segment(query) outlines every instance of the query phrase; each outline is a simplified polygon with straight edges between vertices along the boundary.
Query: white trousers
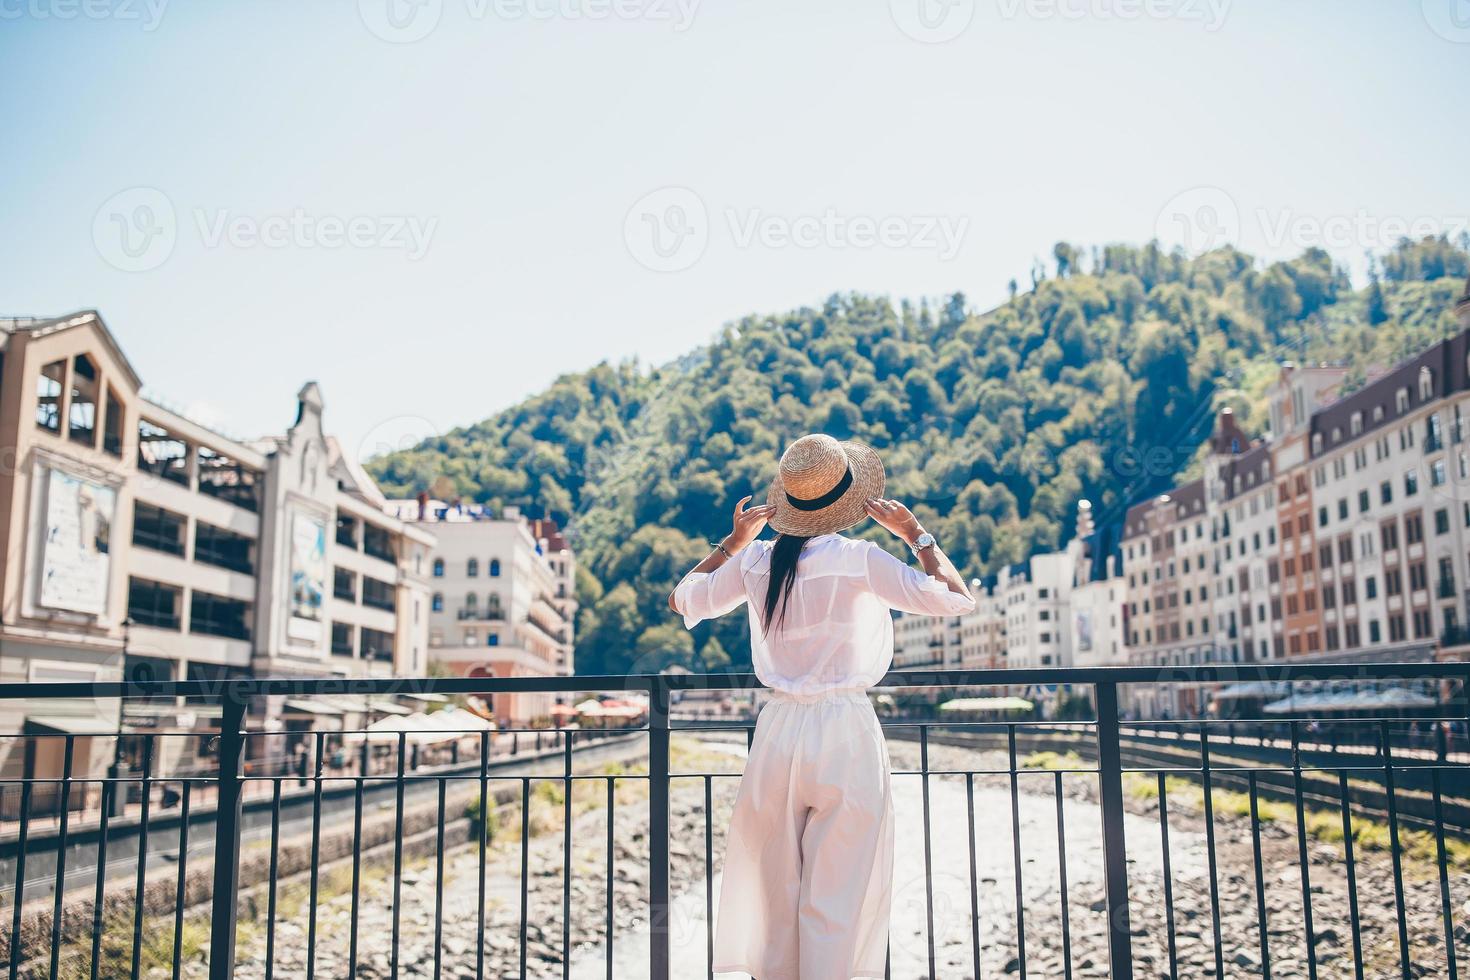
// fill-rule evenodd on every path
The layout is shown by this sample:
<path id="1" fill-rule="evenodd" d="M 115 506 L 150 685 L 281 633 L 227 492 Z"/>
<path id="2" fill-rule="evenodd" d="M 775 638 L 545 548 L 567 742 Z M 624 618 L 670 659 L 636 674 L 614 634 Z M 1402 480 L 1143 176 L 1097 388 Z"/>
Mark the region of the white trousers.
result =
<path id="1" fill-rule="evenodd" d="M 813 696 L 776 695 L 760 713 L 731 820 L 719 902 L 713 964 L 715 973 L 749 973 L 758 980 L 847 980 L 884 977 L 891 903 L 894 832 L 889 756 L 880 725 L 864 692 L 843 691 Z"/>

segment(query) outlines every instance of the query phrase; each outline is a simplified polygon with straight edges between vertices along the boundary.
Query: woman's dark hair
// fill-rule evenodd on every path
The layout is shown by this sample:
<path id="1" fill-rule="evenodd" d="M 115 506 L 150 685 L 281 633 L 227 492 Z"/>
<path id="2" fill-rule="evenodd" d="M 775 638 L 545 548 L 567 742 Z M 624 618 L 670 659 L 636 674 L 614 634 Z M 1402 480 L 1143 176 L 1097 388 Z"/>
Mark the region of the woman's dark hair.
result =
<path id="1" fill-rule="evenodd" d="M 763 618 L 765 632 L 769 633 L 773 625 L 777 627 L 784 616 L 787 604 L 795 583 L 798 559 L 809 537 L 781 534 L 775 540 L 770 554 L 769 583 L 764 603 Z"/>

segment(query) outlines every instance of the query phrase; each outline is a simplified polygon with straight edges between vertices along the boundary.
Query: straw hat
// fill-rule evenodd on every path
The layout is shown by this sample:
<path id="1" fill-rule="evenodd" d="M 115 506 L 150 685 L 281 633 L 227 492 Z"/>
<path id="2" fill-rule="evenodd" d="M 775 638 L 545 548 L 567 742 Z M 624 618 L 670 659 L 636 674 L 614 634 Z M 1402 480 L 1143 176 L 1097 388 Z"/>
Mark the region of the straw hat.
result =
<path id="1" fill-rule="evenodd" d="M 802 437 L 787 448 L 780 461 L 779 472 L 768 493 L 767 502 L 777 509 L 768 524 L 780 533 L 807 537 L 842 531 L 853 527 L 866 517 L 865 501 L 882 495 L 885 485 L 884 468 L 877 454 L 869 447 L 853 442 L 841 442 L 828 435 L 815 434 Z"/>

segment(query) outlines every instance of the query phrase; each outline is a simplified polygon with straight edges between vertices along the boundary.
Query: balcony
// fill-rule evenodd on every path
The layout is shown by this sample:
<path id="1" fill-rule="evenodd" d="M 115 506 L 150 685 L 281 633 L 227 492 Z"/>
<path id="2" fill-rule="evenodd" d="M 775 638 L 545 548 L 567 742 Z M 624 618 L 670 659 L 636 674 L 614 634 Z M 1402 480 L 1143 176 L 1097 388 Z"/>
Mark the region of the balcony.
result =
<path id="1" fill-rule="evenodd" d="M 504 621 L 504 614 L 502 610 L 498 609 L 470 607 L 461 607 L 456 614 L 457 620 L 462 621 L 497 622 Z"/>
<path id="2" fill-rule="evenodd" d="M 97 702 L 185 697 L 219 706 L 186 758 L 166 756 L 164 734 L 129 734 L 126 764 L 105 781 L 76 767 L 100 729 L 9 732 L 36 764 L 0 775 L 0 866 L 13 890 L 15 949 L 0 945 L 20 976 L 45 975 L 53 958 L 78 975 L 123 976 L 309 976 L 544 976 L 705 977 L 710 969 L 710 921 L 728 813 L 753 718 L 710 712 L 701 694 L 737 695 L 757 686 L 751 675 L 631 675 L 562 678 L 241 680 L 11 686 L 0 693 L 40 718 L 60 700 Z M 1222 718 L 1125 723 L 1120 702 L 1177 706 L 1180 693 L 1206 687 L 1340 679 L 1341 664 L 1193 668 L 1043 669 L 891 672 L 880 686 L 910 708 L 884 717 L 898 817 L 889 959 L 893 976 L 1243 976 L 1269 961 L 1280 975 L 1453 976 L 1463 943 L 1462 843 L 1470 833 L 1470 745 L 1460 703 L 1435 705 L 1419 720 L 1315 715 L 1306 708 L 1262 721 Z M 646 714 L 575 730 L 489 729 L 469 715 L 449 740 L 420 739 L 414 732 L 293 731 L 283 747 L 245 711 L 269 697 L 310 705 L 411 694 L 581 698 L 589 690 L 647 698 Z M 1068 688 L 1083 698 L 1067 723 L 1006 717 L 943 721 L 915 695 L 1011 687 Z M 1353 676 L 1377 685 L 1466 684 L 1470 664 L 1353 665 Z M 119 909 L 119 924 L 96 931 L 90 911 L 97 890 Z M 163 900 L 134 903 L 139 881 Z M 107 842 L 107 860 L 78 839 Z"/>

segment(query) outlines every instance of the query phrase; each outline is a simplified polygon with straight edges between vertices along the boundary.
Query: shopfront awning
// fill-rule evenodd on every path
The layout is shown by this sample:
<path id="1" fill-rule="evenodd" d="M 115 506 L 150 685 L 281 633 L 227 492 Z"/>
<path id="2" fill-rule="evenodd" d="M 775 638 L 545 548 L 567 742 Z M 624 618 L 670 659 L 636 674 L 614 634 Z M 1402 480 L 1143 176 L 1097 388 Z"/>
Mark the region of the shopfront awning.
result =
<path id="1" fill-rule="evenodd" d="M 1435 699 L 1424 694 L 1399 687 L 1393 687 L 1380 690 L 1330 691 L 1300 694 L 1267 704 L 1262 709 L 1265 714 L 1280 715 L 1301 712 L 1361 711 L 1379 710 L 1384 711 L 1430 708 L 1436 705 Z"/>
<path id="2" fill-rule="evenodd" d="M 96 716 L 78 715 L 40 715 L 27 717 L 26 724 L 49 729 L 64 734 L 99 736 L 118 734 L 117 723 Z"/>
<path id="3" fill-rule="evenodd" d="M 372 712 L 391 715 L 409 715 L 415 713 L 414 709 L 409 708 L 389 701 L 375 700 L 368 703 L 368 709 Z"/>
<path id="4" fill-rule="evenodd" d="M 297 699 L 287 699 L 285 703 L 285 713 L 290 713 L 325 716 L 340 716 L 345 713 L 341 706 L 321 699 L 301 698 Z"/>
<path id="5" fill-rule="evenodd" d="M 1226 700 L 1260 698 L 1278 698 L 1288 693 L 1288 685 L 1278 682 L 1252 681 L 1229 685 L 1209 693 L 1211 700 Z"/>
<path id="6" fill-rule="evenodd" d="M 1033 710 L 1034 706 L 1032 701 L 1014 696 L 1006 697 L 979 697 L 952 699 L 940 705 L 940 712 L 1027 711 Z"/>

